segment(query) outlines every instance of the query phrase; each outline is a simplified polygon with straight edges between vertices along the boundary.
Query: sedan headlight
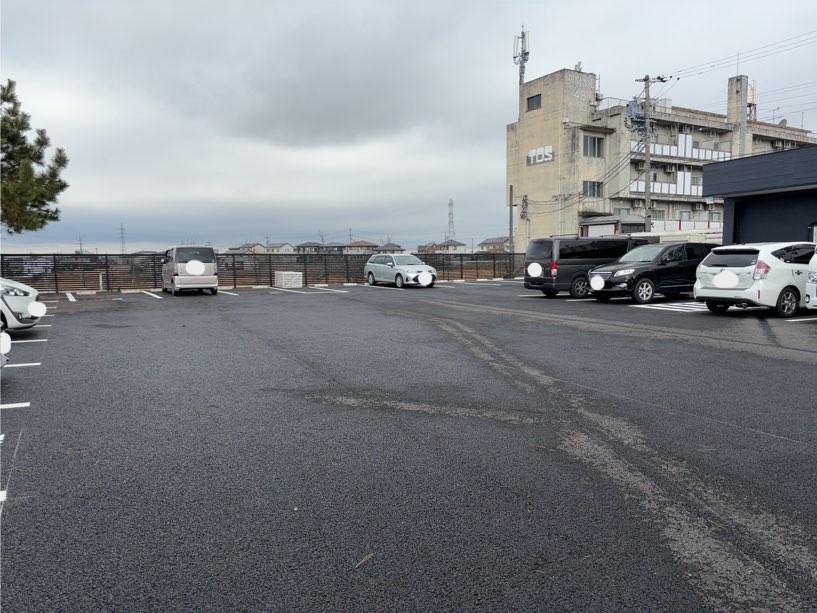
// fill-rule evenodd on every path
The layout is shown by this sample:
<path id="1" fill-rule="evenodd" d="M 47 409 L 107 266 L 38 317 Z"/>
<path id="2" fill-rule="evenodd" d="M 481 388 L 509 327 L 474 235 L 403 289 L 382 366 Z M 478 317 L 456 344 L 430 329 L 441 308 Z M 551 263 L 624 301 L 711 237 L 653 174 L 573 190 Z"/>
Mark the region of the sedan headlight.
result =
<path id="1" fill-rule="evenodd" d="M 0 289 L 4 295 L 13 296 L 29 296 L 28 292 L 18 288 L 7 286 L 2 286 Z"/>
<path id="2" fill-rule="evenodd" d="M 634 269 L 630 268 L 632 269 L 624 269 L 616 271 L 613 275 L 615 277 L 628 276 L 633 274 L 634 273 Z"/>
<path id="3" fill-rule="evenodd" d="M 817 283 L 817 271 L 810 271 L 808 272 L 808 276 L 807 278 L 809 283 Z"/>

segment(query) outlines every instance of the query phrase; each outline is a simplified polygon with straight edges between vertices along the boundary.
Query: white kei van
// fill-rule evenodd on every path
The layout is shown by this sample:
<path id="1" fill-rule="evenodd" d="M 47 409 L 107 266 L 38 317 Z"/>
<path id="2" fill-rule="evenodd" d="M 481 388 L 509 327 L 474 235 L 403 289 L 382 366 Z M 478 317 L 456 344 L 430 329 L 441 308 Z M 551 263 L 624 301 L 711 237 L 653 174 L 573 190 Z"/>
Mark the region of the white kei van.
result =
<path id="1" fill-rule="evenodd" d="M 211 294 L 217 294 L 218 288 L 217 263 L 213 247 L 194 245 L 173 246 L 165 252 L 162 262 L 162 291 L 176 295 L 183 290 L 196 290 L 200 292 L 208 288 Z"/>
<path id="2" fill-rule="evenodd" d="M 810 260 L 807 273 L 807 281 L 805 287 L 805 295 L 804 299 L 806 307 L 809 309 L 817 309 L 817 249 L 815 249 L 815 254 Z"/>

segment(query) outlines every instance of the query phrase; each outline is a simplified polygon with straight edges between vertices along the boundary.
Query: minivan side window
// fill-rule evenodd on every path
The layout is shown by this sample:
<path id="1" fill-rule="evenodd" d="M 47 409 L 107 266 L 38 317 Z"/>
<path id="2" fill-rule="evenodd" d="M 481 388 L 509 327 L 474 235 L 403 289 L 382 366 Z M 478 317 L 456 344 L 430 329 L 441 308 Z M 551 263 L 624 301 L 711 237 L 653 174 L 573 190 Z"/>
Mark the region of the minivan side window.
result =
<path id="1" fill-rule="evenodd" d="M 628 240 L 598 240 L 593 242 L 592 251 L 592 257 L 610 259 L 616 259 L 625 254 L 629 249 L 630 244 Z"/>
<path id="2" fill-rule="evenodd" d="M 592 257 L 597 257 L 592 248 L 595 241 L 591 240 L 573 240 L 569 241 L 561 241 L 559 248 L 559 260 L 578 259 Z"/>

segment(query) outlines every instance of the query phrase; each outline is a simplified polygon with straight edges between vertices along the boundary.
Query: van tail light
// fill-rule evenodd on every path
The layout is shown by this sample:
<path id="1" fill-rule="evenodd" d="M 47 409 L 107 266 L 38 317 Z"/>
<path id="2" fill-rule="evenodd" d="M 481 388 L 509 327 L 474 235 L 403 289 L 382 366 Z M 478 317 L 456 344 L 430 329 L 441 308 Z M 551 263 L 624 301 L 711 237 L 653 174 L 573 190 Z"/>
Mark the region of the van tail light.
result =
<path id="1" fill-rule="evenodd" d="M 770 270 L 770 266 L 761 260 L 758 260 L 753 275 L 753 280 L 759 280 L 766 279 Z"/>
<path id="2" fill-rule="evenodd" d="M 552 260 L 550 266 L 550 274 L 551 278 L 556 278 L 557 276 L 557 262 L 554 260 Z"/>

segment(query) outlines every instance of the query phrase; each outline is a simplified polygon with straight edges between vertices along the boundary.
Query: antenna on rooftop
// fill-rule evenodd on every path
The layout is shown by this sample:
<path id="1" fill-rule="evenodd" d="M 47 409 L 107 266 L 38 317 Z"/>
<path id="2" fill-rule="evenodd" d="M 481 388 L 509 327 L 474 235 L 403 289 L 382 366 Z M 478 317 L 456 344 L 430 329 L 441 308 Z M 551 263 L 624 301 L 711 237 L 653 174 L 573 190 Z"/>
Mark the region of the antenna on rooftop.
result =
<path id="1" fill-rule="evenodd" d="M 514 54 L 513 59 L 515 64 L 519 65 L 519 83 L 520 87 L 524 84 L 525 66 L 529 56 L 529 43 L 530 33 L 524 30 L 524 24 L 522 24 L 522 30 L 520 35 L 515 36 L 514 49 Z"/>

